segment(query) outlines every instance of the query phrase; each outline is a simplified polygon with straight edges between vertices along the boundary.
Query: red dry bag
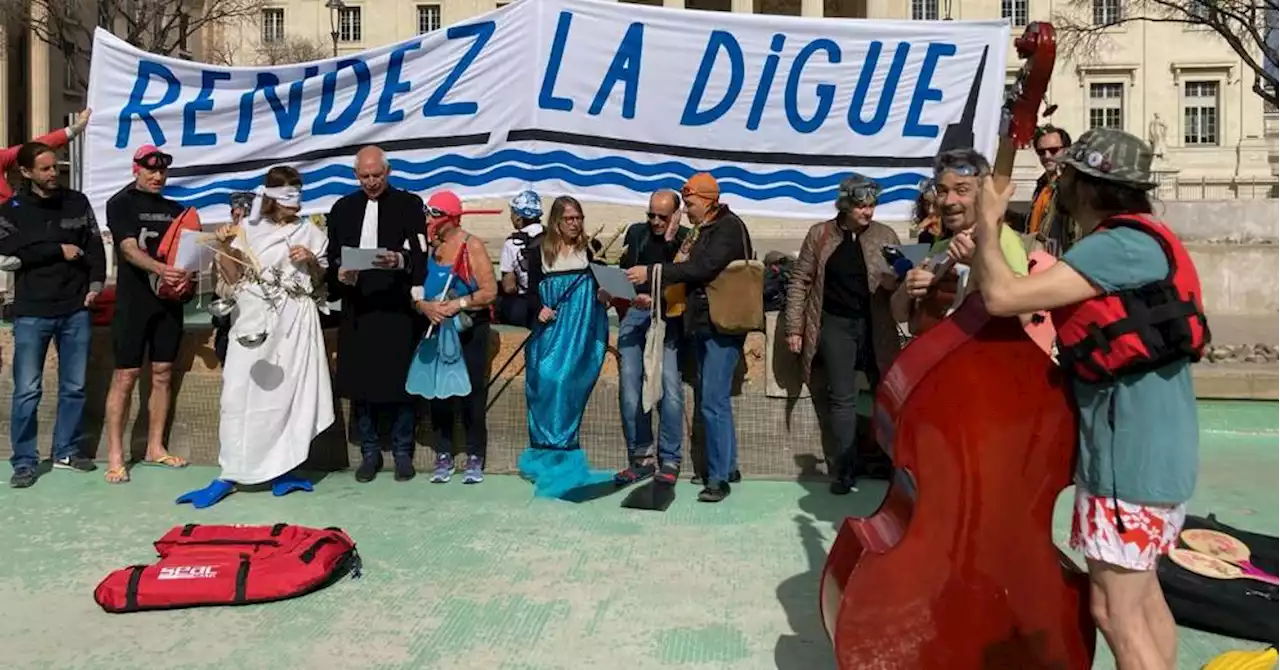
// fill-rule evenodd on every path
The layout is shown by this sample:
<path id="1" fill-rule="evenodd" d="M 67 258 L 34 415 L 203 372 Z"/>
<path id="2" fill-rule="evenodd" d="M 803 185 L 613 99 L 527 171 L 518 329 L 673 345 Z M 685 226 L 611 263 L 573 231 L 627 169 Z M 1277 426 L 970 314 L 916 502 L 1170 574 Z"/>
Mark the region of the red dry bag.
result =
<path id="1" fill-rule="evenodd" d="M 289 599 L 323 588 L 349 572 L 359 577 L 360 561 L 355 544 L 345 532 L 336 528 L 319 529 L 280 523 L 273 526 L 230 526 L 190 524 L 173 528 L 154 544 L 161 560 L 150 565 L 135 565 L 112 572 L 95 589 L 95 600 L 105 611 L 117 613 L 216 605 L 236 605 Z"/>

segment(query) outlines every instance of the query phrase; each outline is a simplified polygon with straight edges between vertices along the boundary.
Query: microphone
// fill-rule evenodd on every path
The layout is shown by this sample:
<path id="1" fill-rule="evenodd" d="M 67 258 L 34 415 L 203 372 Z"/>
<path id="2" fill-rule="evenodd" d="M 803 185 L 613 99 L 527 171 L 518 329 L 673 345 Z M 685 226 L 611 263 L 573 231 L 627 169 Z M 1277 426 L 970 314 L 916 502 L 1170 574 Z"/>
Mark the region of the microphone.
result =
<path id="1" fill-rule="evenodd" d="M 910 261 L 904 257 L 898 259 L 893 262 L 892 267 L 899 280 L 905 279 L 906 274 L 915 266 Z"/>
<path id="2" fill-rule="evenodd" d="M 881 254 L 900 280 L 904 279 L 908 271 L 914 267 L 913 263 L 903 255 L 901 251 L 895 247 L 888 245 L 884 245 L 881 250 Z"/>

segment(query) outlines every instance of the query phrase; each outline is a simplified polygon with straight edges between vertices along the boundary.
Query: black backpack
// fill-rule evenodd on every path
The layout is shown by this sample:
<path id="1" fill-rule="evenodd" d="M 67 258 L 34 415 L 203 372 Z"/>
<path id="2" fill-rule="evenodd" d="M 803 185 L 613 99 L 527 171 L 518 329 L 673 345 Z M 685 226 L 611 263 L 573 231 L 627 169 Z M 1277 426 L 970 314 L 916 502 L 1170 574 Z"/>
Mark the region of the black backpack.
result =
<path id="1" fill-rule="evenodd" d="M 514 241 L 518 249 L 516 265 L 520 268 L 523 273 L 527 276 L 529 269 L 527 253 L 530 249 L 535 249 L 540 248 L 540 244 L 545 234 L 545 228 L 537 234 L 531 236 L 523 230 L 517 231 L 510 236 L 510 239 Z"/>
<path id="2" fill-rule="evenodd" d="M 1180 567 L 1167 556 L 1160 557 L 1157 570 L 1158 578 L 1175 621 L 1180 625 L 1220 635 L 1277 645 L 1277 587 L 1252 579 L 1216 579 L 1202 576 Z M 1207 517 L 1186 516 L 1184 530 L 1207 529 L 1228 534 L 1242 541 L 1250 550 L 1250 563 L 1264 571 L 1276 575 L 1278 560 L 1277 538 L 1240 530 L 1217 521 L 1214 514 Z"/>

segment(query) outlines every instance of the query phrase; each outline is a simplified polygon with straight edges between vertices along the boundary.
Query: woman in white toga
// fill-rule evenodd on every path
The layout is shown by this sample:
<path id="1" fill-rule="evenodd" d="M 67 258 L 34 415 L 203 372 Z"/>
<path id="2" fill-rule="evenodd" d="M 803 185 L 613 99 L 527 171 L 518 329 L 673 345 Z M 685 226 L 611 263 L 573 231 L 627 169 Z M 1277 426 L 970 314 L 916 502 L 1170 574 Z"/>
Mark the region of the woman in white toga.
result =
<path id="1" fill-rule="evenodd" d="M 221 477 L 207 488 L 181 496 L 177 502 L 191 502 L 198 507 L 211 506 L 238 486 L 271 482 L 277 496 L 299 489 L 310 490 L 310 484 L 291 473 L 308 458 L 311 440 L 335 421 L 329 368 L 320 321 L 320 306 L 325 304 L 324 279 L 328 239 L 326 233 L 306 219 L 299 218 L 302 178 L 294 168 L 279 166 L 268 171 L 264 186 L 258 189 L 252 212 L 243 224 L 219 229 L 219 273 L 234 286 L 234 306 L 221 392 L 220 454 Z"/>

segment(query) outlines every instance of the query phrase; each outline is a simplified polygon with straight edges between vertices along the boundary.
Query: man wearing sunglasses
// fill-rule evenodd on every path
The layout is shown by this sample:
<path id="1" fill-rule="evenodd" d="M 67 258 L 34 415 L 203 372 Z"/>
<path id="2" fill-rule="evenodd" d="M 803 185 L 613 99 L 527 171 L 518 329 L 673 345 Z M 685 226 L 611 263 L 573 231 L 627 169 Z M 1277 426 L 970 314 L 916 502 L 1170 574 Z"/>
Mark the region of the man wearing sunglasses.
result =
<path id="1" fill-rule="evenodd" d="M 652 318 L 652 300 L 650 283 L 636 286 L 637 297 L 629 307 L 621 310 L 618 337 L 620 372 L 619 402 L 629 466 L 615 476 L 615 482 L 623 486 L 651 476 L 664 483 L 674 485 L 679 477 L 684 429 L 684 393 L 679 366 L 680 319 L 666 319 L 661 373 L 662 395 L 659 401 L 659 437 L 655 455 L 652 413 L 644 411 L 642 397 L 645 373 L 644 349 Z M 639 265 L 650 266 L 673 262 L 690 229 L 681 225 L 680 196 L 672 190 L 661 190 L 651 195 L 645 221 L 632 224 L 624 235 L 624 250 L 619 262 L 620 268 L 627 269 Z"/>
<path id="2" fill-rule="evenodd" d="M 426 270 L 427 228 L 423 202 L 419 196 L 390 186 L 391 168 L 383 151 L 375 146 L 366 146 L 357 153 L 354 168 L 361 189 L 336 201 L 327 219 L 329 242 L 327 254 L 330 296 L 341 300 L 336 387 L 339 395 L 350 400 L 363 460 L 355 473 L 358 482 L 372 482 L 383 465 L 379 428 L 385 418 L 391 425 L 390 439 L 398 480 L 406 480 L 413 476 L 415 408 L 404 382 L 423 327 L 413 308 L 415 299 L 421 299 Z M 343 268 L 342 248 L 380 249 L 372 269 Z"/>
<path id="3" fill-rule="evenodd" d="M 1071 137 L 1064 129 L 1051 125 L 1045 125 L 1037 128 L 1033 141 L 1033 147 L 1044 170 L 1037 182 L 1026 232 L 1037 236 L 1044 241 L 1054 255 L 1061 256 L 1080 236 L 1078 227 L 1069 215 L 1054 206 L 1057 190 L 1057 180 L 1061 170 L 1059 159 L 1072 143 Z"/>
<path id="4" fill-rule="evenodd" d="M 169 228 L 185 208 L 162 195 L 173 158 L 151 144 L 137 149 L 133 159 L 134 182 L 109 199 L 106 209 L 108 226 L 113 238 L 117 255 L 116 311 L 112 321 L 112 333 L 115 368 L 106 402 L 106 424 L 108 443 L 107 481 L 116 484 L 129 481 L 123 444 L 125 425 L 133 390 L 140 376 L 144 361 L 150 363 L 151 387 L 148 401 L 149 425 L 145 463 L 172 468 L 186 467 L 186 461 L 169 453 L 164 441 L 171 396 L 172 365 L 177 357 L 183 333 L 184 305 L 182 301 L 161 299 L 157 289 L 160 283 L 177 286 L 189 278 L 189 273 L 167 265 L 158 259 L 161 242 Z"/>

